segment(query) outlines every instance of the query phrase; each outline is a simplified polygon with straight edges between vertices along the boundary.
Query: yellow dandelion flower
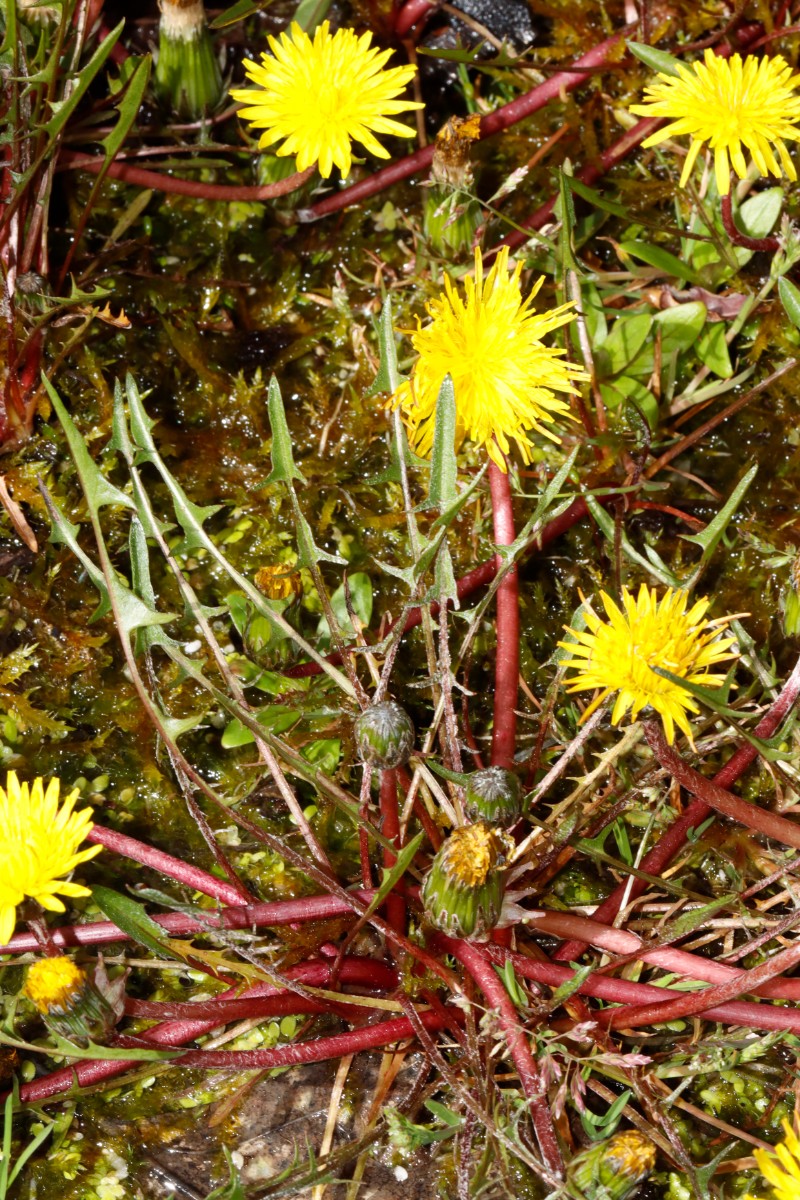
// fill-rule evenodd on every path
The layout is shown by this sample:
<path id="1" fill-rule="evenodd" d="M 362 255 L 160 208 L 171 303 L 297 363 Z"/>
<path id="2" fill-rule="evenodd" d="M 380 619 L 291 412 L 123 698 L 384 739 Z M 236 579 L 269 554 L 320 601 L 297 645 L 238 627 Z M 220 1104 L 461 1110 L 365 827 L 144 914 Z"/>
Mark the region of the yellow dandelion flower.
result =
<path id="1" fill-rule="evenodd" d="M 643 147 L 653 146 L 668 138 L 687 135 L 692 139 L 679 184 L 684 187 L 701 148 L 707 143 L 713 153 L 717 186 L 721 196 L 730 191 L 730 165 L 742 179 L 748 168 L 744 151 L 749 152 L 761 175 L 781 177 L 781 165 L 789 180 L 797 180 L 797 174 L 784 141 L 800 141 L 800 98 L 794 94 L 800 80 L 782 56 L 759 58 L 753 55 L 743 58 L 738 53 L 725 60 L 707 48 L 703 62 L 697 61 L 690 65 L 677 64 L 678 77 L 658 74 L 657 82 L 645 89 L 645 103 L 631 106 L 631 112 L 641 116 L 666 118 L 671 122 L 643 141 Z"/>
<path id="2" fill-rule="evenodd" d="M 272 54 L 262 54 L 261 64 L 245 59 L 245 71 L 255 87 L 232 90 L 232 98 L 246 105 L 240 114 L 255 129 L 264 129 L 258 144 L 262 149 L 284 139 L 275 152 L 280 156 L 295 155 L 298 172 L 317 163 L 321 176 L 329 177 L 335 164 L 345 177 L 350 173 L 352 158 L 351 144 L 354 140 L 379 157 L 386 158 L 390 156 L 374 135 L 412 136 L 414 131 L 390 117 L 424 105 L 397 99 L 417 70 L 412 66 L 383 69 L 392 52 L 370 48 L 371 32 L 358 37 L 352 29 L 344 28 L 331 35 L 328 20 L 319 25 L 312 39 L 294 22 L 290 33 L 268 38 Z"/>
<path id="3" fill-rule="evenodd" d="M 46 910 L 64 912 L 65 906 L 55 893 L 71 897 L 90 894 L 86 887 L 64 880 L 78 865 L 100 853 L 101 845 L 77 850 L 93 826 L 93 810 L 72 811 L 80 792 L 76 789 L 59 805 L 60 780 L 52 777 L 45 791 L 42 778 L 36 778 L 32 785 L 19 783 L 15 771 L 9 771 L 5 790 L 0 786 L 0 945 L 7 944 L 13 934 L 16 916 L 15 910 L 25 897 L 33 898 Z"/>
<path id="4" fill-rule="evenodd" d="M 609 622 L 604 622 L 588 605 L 585 610 L 586 630 L 566 629 L 573 639 L 558 644 L 575 655 L 564 663 L 576 671 L 567 688 L 572 692 L 601 689 L 583 716 L 585 720 L 611 693 L 618 692 L 611 718 L 615 726 L 630 709 L 632 721 L 648 704 L 660 714 L 669 744 L 673 743 L 676 724 L 691 740 L 692 734 L 686 713 L 700 710 L 696 699 L 679 685 L 655 673 L 654 667 L 662 668 L 691 683 L 704 687 L 720 685 L 726 677 L 709 669 L 735 657 L 733 636 L 718 636 L 727 619 L 712 621 L 704 619 L 710 602 L 706 597 L 697 601 L 687 611 L 688 593 L 670 588 L 660 601 L 655 590 L 642 585 L 637 598 L 624 586 L 622 590 L 623 612 L 605 592 L 600 593 Z"/>
<path id="5" fill-rule="evenodd" d="M 475 250 L 475 278 L 466 277 L 464 298 L 445 277 L 445 293 L 425 306 L 432 322 L 424 327 L 419 323 L 411 341 L 419 355 L 410 379 L 399 386 L 391 401 L 399 406 L 416 451 L 428 456 L 432 449 L 437 397 L 446 374 L 451 376 L 455 391 L 458 443 L 465 437 L 485 447 L 491 459 L 504 471 L 511 440 L 515 441 L 525 464 L 531 461 L 532 444 L 528 431 L 535 429 L 557 443 L 560 439 L 548 426 L 560 418 L 572 419 L 569 407 L 556 393 L 574 394 L 576 381 L 587 378 L 584 372 L 564 360 L 564 351 L 543 345 L 543 337 L 574 319 L 571 303 L 539 314 L 531 309 L 533 301 L 543 282 L 543 276 L 523 302 L 520 286 L 521 263 L 509 274 L 507 246 L 501 249 L 485 280 L 480 248 Z"/>
<path id="6" fill-rule="evenodd" d="M 765 1179 L 773 1187 L 775 1200 L 800 1200 L 800 1141 L 788 1121 L 784 1119 L 783 1124 L 786 1140 L 774 1147 L 774 1154 L 760 1149 L 755 1150 L 754 1154 L 758 1167 Z"/>
<path id="7" fill-rule="evenodd" d="M 26 996 L 43 1015 L 52 1011 L 64 1012 L 74 1007 L 76 1001 L 87 987 L 87 977 L 85 972 L 68 957 L 62 956 L 45 958 L 35 963 L 28 969 L 24 991 Z"/>

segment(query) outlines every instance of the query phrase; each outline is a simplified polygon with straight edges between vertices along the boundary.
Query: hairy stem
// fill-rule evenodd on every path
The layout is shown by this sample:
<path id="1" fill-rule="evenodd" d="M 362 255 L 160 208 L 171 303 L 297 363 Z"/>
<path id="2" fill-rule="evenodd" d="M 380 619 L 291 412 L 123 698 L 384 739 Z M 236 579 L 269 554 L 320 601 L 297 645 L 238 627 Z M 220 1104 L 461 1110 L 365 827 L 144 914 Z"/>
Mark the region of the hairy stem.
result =
<path id="1" fill-rule="evenodd" d="M 744 1001 L 734 1001 L 703 1010 L 703 1018 L 738 1026 L 762 1029 L 789 1030 L 796 1033 L 800 1028 L 800 1016 L 794 1008 L 783 1008 Z M 577 994 L 596 997 L 610 1003 L 641 1005 L 650 1001 L 662 1002 L 672 998 L 685 997 L 685 994 L 674 989 L 613 978 L 596 971 L 582 980 L 577 989 Z M 575 973 L 569 968 L 558 964 L 533 960 L 523 955 L 510 953 L 491 945 L 488 949 L 491 959 L 501 965 L 510 957 L 517 975 L 556 988 L 575 978 Z"/>
<path id="2" fill-rule="evenodd" d="M 87 835 L 86 841 L 101 845 L 110 850 L 152 868 L 192 889 L 213 897 L 228 905 L 241 906 L 243 900 L 248 900 L 248 895 L 245 891 L 175 857 L 128 836 L 96 824 Z"/>
<path id="3" fill-rule="evenodd" d="M 516 710 L 518 695 L 519 663 L 519 584 L 518 569 L 515 564 L 504 576 L 497 590 L 496 655 L 492 765 L 511 769 L 513 765 L 516 742 Z M 493 460 L 489 466 L 489 475 L 493 514 L 494 538 L 496 546 L 510 546 L 515 537 L 512 499 L 508 474 L 503 472 Z M 501 569 L 502 559 L 497 555 L 497 570 Z"/>
<path id="4" fill-rule="evenodd" d="M 59 157 L 58 169 L 77 169 L 96 174 L 103 170 L 110 177 L 149 189 L 201 199 L 231 202 L 244 201 L 264 201 L 288 194 L 304 185 L 316 170 L 315 166 L 271 184 L 258 186 L 218 185 L 195 180 L 187 180 L 121 162 L 113 162 L 106 167 L 103 155 L 87 155 L 64 150 Z"/>
<path id="5" fill-rule="evenodd" d="M 472 943 L 448 938 L 441 938 L 453 955 L 459 959 L 482 991 L 489 1006 L 497 1011 L 506 1039 L 508 1049 L 519 1074 L 522 1088 L 530 1106 L 532 1122 L 545 1165 L 557 1179 L 563 1176 L 563 1161 L 546 1095 L 546 1088 L 532 1053 L 528 1038 L 516 1009 L 485 952 Z"/>

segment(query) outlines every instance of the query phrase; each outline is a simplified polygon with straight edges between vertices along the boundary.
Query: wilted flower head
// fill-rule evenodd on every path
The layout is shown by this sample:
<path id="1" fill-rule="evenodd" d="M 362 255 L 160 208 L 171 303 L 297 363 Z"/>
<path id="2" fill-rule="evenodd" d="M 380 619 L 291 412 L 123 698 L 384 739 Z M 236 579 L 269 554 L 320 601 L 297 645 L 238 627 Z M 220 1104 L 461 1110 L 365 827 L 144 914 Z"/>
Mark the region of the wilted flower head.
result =
<path id="1" fill-rule="evenodd" d="M 16 917 L 16 907 L 26 897 L 34 899 L 46 910 L 64 912 L 65 906 L 55 893 L 71 897 L 89 895 L 89 888 L 63 879 L 81 863 L 94 857 L 103 848 L 99 845 L 77 850 L 93 826 L 92 809 L 73 810 L 80 792 L 75 788 L 59 806 L 60 780 L 52 777 L 45 791 L 42 778 L 36 778 L 32 785 L 19 783 L 15 771 L 9 771 L 5 790 L 0 787 L 0 945 L 8 943 L 13 934 Z"/>
<path id="2" fill-rule="evenodd" d="M 262 54 L 261 64 L 245 59 L 246 74 L 255 86 L 231 91 L 232 98 L 246 105 L 240 115 L 256 129 L 263 129 L 258 145 L 263 149 L 282 141 L 276 152 L 279 156 L 295 155 L 298 172 L 316 164 L 322 176 L 329 177 L 335 164 L 346 177 L 351 169 L 353 140 L 382 159 L 390 156 L 374 134 L 410 137 L 414 130 L 390 118 L 394 115 L 423 105 L 397 99 L 417 70 L 412 66 L 383 69 L 392 52 L 370 48 L 371 32 L 359 37 L 348 27 L 331 34 L 328 20 L 316 29 L 313 40 L 294 22 L 289 33 L 268 39 L 272 54 Z"/>
<path id="3" fill-rule="evenodd" d="M 782 176 L 781 166 L 789 179 L 796 180 L 797 174 L 784 142 L 800 140 L 800 98 L 795 93 L 800 80 L 782 56 L 760 58 L 752 54 L 743 58 L 737 53 L 726 60 L 707 48 L 703 62 L 676 65 L 678 76 L 659 74 L 656 82 L 645 89 L 645 102 L 631 106 L 631 112 L 641 116 L 666 118 L 671 122 L 643 141 L 643 147 L 653 146 L 668 138 L 688 135 L 692 139 L 680 179 L 680 187 L 685 185 L 701 148 L 707 143 L 714 156 L 716 180 L 720 196 L 730 191 L 730 165 L 740 178 L 744 178 L 748 168 L 745 151 L 751 156 L 762 176 Z"/>
<path id="4" fill-rule="evenodd" d="M 656 1162 L 656 1148 L 648 1137 L 636 1129 L 620 1131 L 604 1141 L 595 1144 L 575 1157 L 568 1166 L 569 1180 L 586 1200 L 624 1200 L 651 1174 Z"/>
<path id="5" fill-rule="evenodd" d="M 678 684 L 654 672 L 653 667 L 664 668 L 672 674 L 700 686 L 718 687 L 726 677 L 708 669 L 735 657 L 733 636 L 718 636 L 729 618 L 712 621 L 705 620 L 710 601 L 701 598 L 687 611 L 688 593 L 669 588 L 660 601 L 655 590 L 642 585 L 637 598 L 624 586 L 622 590 L 622 610 L 604 591 L 600 594 L 609 621 L 605 622 L 587 605 L 584 611 L 587 630 L 567 629 L 573 640 L 558 643 L 574 655 L 564 663 L 575 671 L 567 689 L 571 692 L 602 689 L 583 715 L 586 719 L 611 693 L 618 692 L 612 715 L 612 723 L 617 725 L 629 709 L 633 720 L 649 704 L 661 717 L 669 744 L 673 743 L 676 724 L 691 740 L 692 734 L 686 713 L 699 711 L 696 699 Z"/>
<path id="6" fill-rule="evenodd" d="M 571 395 L 576 381 L 586 377 L 582 371 L 564 360 L 564 351 L 544 345 L 543 337 L 574 319 L 571 303 L 538 314 L 531 307 L 544 278 L 540 279 L 524 301 L 520 289 L 521 263 L 509 272 L 507 247 L 502 247 L 485 279 L 480 248 L 475 250 L 475 278 L 465 278 L 463 297 L 446 276 L 444 294 L 426 305 L 431 323 L 418 327 L 411 340 L 419 356 L 409 381 L 402 383 L 393 396 L 393 403 L 400 408 L 412 442 L 420 453 L 427 456 L 432 450 L 437 399 L 443 380 L 449 374 L 453 382 L 457 414 L 457 434 L 483 446 L 502 471 L 513 439 L 525 463 L 530 463 L 532 447 L 528 432 L 534 428 L 555 442 L 560 440 L 550 427 L 556 420 L 571 417 L 569 406 L 557 393 Z"/>
<path id="7" fill-rule="evenodd" d="M 451 936 L 484 939 L 496 924 L 501 914 L 505 887 L 505 871 L 514 848 L 514 839 L 503 831 L 480 821 L 453 830 L 437 853 L 423 883 L 421 897 L 427 917 L 435 927 Z"/>

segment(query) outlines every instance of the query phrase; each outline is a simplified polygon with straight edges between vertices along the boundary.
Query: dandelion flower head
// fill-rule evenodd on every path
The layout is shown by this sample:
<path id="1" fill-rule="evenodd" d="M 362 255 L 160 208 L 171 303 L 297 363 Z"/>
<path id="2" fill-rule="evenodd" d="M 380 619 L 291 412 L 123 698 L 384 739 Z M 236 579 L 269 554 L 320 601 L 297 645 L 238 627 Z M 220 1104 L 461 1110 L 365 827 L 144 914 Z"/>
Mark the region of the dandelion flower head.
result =
<path id="1" fill-rule="evenodd" d="M 258 146 L 263 149 L 282 141 L 276 152 L 280 156 L 295 155 L 298 172 L 317 163 L 321 176 L 329 177 L 335 164 L 345 178 L 351 171 L 353 140 L 382 159 L 390 156 L 374 134 L 408 137 L 415 131 L 391 118 L 398 113 L 423 107 L 418 103 L 397 99 L 416 72 L 415 66 L 384 68 L 392 52 L 370 48 L 371 32 L 358 37 L 352 29 L 344 28 L 331 35 L 329 21 L 325 21 L 316 29 L 313 40 L 295 23 L 278 38 L 268 38 L 272 54 L 263 53 L 261 63 L 245 60 L 245 70 L 253 86 L 231 91 L 232 98 L 246 105 L 240 114 L 255 129 L 263 129 Z"/>
<path id="2" fill-rule="evenodd" d="M 72 1008 L 85 989 L 87 981 L 86 973 L 66 955 L 44 958 L 32 964 L 28 970 L 23 992 L 41 1013 L 65 1012 Z"/>
<path id="3" fill-rule="evenodd" d="M 699 706 L 693 696 L 678 684 L 656 673 L 652 668 L 662 668 L 694 685 L 718 687 L 726 676 L 710 669 L 737 656 L 732 650 L 736 639 L 719 635 L 727 620 L 708 621 L 705 616 L 710 602 L 706 597 L 697 601 L 687 611 L 688 593 L 670 588 L 659 601 L 655 590 L 642 585 L 636 598 L 626 587 L 622 588 L 622 610 L 604 591 L 600 594 L 608 618 L 605 622 L 587 605 L 585 611 L 586 630 L 567 629 L 573 640 L 558 643 L 573 654 L 564 664 L 576 672 L 567 685 L 570 692 L 601 689 L 584 714 L 584 720 L 611 694 L 617 692 L 611 720 L 616 726 L 630 709 L 632 721 L 648 704 L 660 715 L 669 744 L 674 743 L 675 725 L 693 739 L 686 712 L 696 713 Z"/>
<path id="4" fill-rule="evenodd" d="M 775 1200 L 800 1200 L 800 1141 L 788 1121 L 784 1119 L 783 1124 L 786 1139 L 774 1147 L 773 1154 L 761 1149 L 754 1150 L 754 1156 L 759 1169 L 767 1182 L 772 1186 Z"/>
<path id="5" fill-rule="evenodd" d="M 399 386 L 391 401 L 402 413 L 415 449 L 424 456 L 432 450 L 437 398 L 446 374 L 452 378 L 456 402 L 458 443 L 465 437 L 485 447 L 491 459 L 505 472 L 505 456 L 514 440 L 525 463 L 531 462 L 532 443 L 528 431 L 537 430 L 555 442 L 560 440 L 550 427 L 559 418 L 572 419 L 568 404 L 559 395 L 575 394 L 575 382 L 587 378 L 582 370 L 563 360 L 565 351 L 544 345 L 542 338 L 573 320 L 572 303 L 538 314 L 531 306 L 544 278 L 540 279 L 529 296 L 523 301 L 520 286 L 521 263 L 509 272 L 507 247 L 503 247 L 485 278 L 480 248 L 475 249 L 475 278 L 465 278 L 463 296 L 446 277 L 444 294 L 426 305 L 431 322 L 418 328 L 411 339 L 418 356 L 410 379 Z"/>
<path id="6" fill-rule="evenodd" d="M 645 102 L 631 106 L 631 111 L 640 116 L 665 118 L 671 122 L 643 141 L 643 147 L 653 146 L 668 138 L 689 135 L 691 142 L 680 179 L 680 186 L 685 186 L 700 150 L 706 143 L 713 153 L 717 187 L 721 196 L 730 191 L 730 166 L 741 179 L 748 173 L 747 151 L 762 175 L 782 176 L 781 166 L 789 180 L 797 180 L 797 173 L 784 141 L 800 141 L 800 96 L 795 95 L 800 79 L 782 56 L 766 57 L 732 55 L 726 60 L 707 48 L 703 62 L 676 64 L 678 76 L 659 74 L 656 82 L 645 89 Z"/>
<path id="7" fill-rule="evenodd" d="M 65 906 L 56 893 L 71 897 L 89 895 L 87 887 L 63 879 L 81 863 L 94 857 L 102 849 L 100 845 L 78 850 L 93 825 L 92 809 L 73 810 L 80 791 L 76 789 L 59 803 L 60 780 L 52 777 L 45 790 L 42 778 L 36 778 L 33 784 L 19 783 L 15 771 L 8 771 L 6 789 L 0 788 L 0 945 L 8 944 L 13 934 L 17 907 L 25 897 L 33 898 L 46 910 L 64 912 Z"/>

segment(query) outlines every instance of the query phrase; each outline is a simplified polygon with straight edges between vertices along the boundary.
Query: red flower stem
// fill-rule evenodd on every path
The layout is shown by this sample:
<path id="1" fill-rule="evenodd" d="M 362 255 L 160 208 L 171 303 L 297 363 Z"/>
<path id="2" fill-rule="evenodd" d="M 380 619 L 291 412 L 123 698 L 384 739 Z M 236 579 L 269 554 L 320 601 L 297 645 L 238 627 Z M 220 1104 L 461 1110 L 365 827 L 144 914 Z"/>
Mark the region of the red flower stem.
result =
<path id="1" fill-rule="evenodd" d="M 516 710 L 518 697 L 520 628 L 519 619 L 519 584 L 518 569 L 515 564 L 505 575 L 497 590 L 495 691 L 493 732 L 491 758 L 492 765 L 509 769 L 513 767 L 516 742 Z M 494 539 L 496 546 L 507 546 L 513 543 L 515 536 L 512 499 L 508 474 L 500 469 L 494 461 L 489 462 L 489 477 L 493 516 Z M 496 556 L 496 568 L 499 572 L 502 563 L 501 556 Z"/>
<path id="2" fill-rule="evenodd" d="M 659 877 L 686 842 L 688 831 L 701 825 L 713 811 L 702 799 L 697 798 L 690 803 L 682 815 L 675 821 L 641 862 L 641 871 Z M 800 658 L 779 695 L 752 732 L 756 737 L 766 740 L 773 736 L 796 702 L 800 693 Z M 594 914 L 594 919 L 601 924 L 612 924 L 624 899 L 630 901 L 640 896 L 647 886 L 645 879 L 633 878 L 622 883 L 600 904 Z M 719 788 L 727 789 L 745 772 L 757 757 L 758 751 L 750 742 L 740 747 L 712 779 Z M 558 949 L 552 957 L 557 961 L 575 961 L 585 949 L 585 944 L 578 941 L 571 941 Z"/>
<path id="3" fill-rule="evenodd" d="M 627 156 L 664 123 L 662 118 L 643 118 L 629 129 L 591 164 L 581 169 L 577 174 L 577 179 L 588 186 L 592 185 Z M 512 249 L 524 245 L 527 240 L 524 230 L 537 231 L 551 220 L 558 198 L 557 194 L 552 197 L 521 223 L 522 228 L 508 233 L 483 259 L 488 263 L 503 245 Z M 763 26 L 759 24 L 741 27 L 737 32 L 739 49 L 744 49 L 763 33 Z M 734 47 L 727 43 L 721 43 L 714 47 L 714 52 L 725 59 L 733 52 Z"/>
<path id="4" fill-rule="evenodd" d="M 98 174 L 105 169 L 106 175 L 124 182 L 163 192 L 214 201 L 265 201 L 291 193 L 306 183 L 317 168 L 314 166 L 272 184 L 258 186 L 220 185 L 194 180 L 187 180 L 121 162 L 113 162 L 106 167 L 103 156 L 81 154 L 69 151 L 61 151 L 58 161 L 58 168 L 84 170 L 93 174 Z"/>
<path id="5" fill-rule="evenodd" d="M 175 857 L 128 836 L 95 823 L 85 840 L 102 845 L 107 849 L 150 867 L 187 886 L 219 900 L 228 905 L 241 906 L 243 900 L 247 901 L 251 898 L 244 888 L 239 888 Z"/>
<path id="6" fill-rule="evenodd" d="M 355 917 L 352 907 L 336 896 L 319 895 L 284 901 L 256 903 L 247 906 L 237 905 L 204 913 L 201 919 L 182 913 L 156 914 L 151 918 L 171 936 L 187 936 L 205 933 L 215 929 L 231 930 L 289 925 L 307 921 L 320 921 L 349 915 Z M 67 926 L 50 930 L 52 943 L 60 949 L 78 946 L 100 945 L 131 940 L 129 936 L 111 921 L 98 921 L 81 925 Z M 0 954 L 35 952 L 40 945 L 35 936 L 29 933 L 15 934 L 7 946 L 0 947 Z M 375 892 L 361 890 L 352 894 L 367 905 Z"/>
<path id="7" fill-rule="evenodd" d="M 292 1043 L 265 1050 L 239 1051 L 190 1051 L 179 1059 L 181 1067 L 200 1067 L 204 1069 L 257 1070 L 320 1062 L 390 1045 L 415 1036 L 413 1025 L 407 1017 L 399 1017 L 345 1032 L 304 1042 Z M 427 1030 L 436 1031 L 463 1017 L 456 1009 L 444 1015 L 430 1012 L 419 1013 L 419 1020 Z"/>
<path id="8" fill-rule="evenodd" d="M 643 722 L 646 739 L 659 763 L 682 787 L 707 804 L 709 808 L 764 836 L 796 849 L 800 849 L 800 825 L 783 817 L 749 803 L 705 777 L 686 763 L 667 741 L 660 723 L 648 720 Z"/>
<path id="9" fill-rule="evenodd" d="M 550 1172 L 558 1178 L 563 1176 L 564 1166 L 546 1094 L 546 1087 L 533 1055 L 528 1038 L 517 1011 L 486 953 L 473 943 L 437 935 L 436 942 L 440 943 L 462 963 L 482 992 L 489 1006 L 497 1011 L 505 1036 L 508 1049 L 519 1075 L 522 1088 L 530 1107 L 532 1121 L 544 1162 Z"/>
<path id="10" fill-rule="evenodd" d="M 153 1002 L 126 998 L 126 1013 L 131 1016 L 156 1019 L 161 1021 L 187 1018 L 191 1021 L 201 1018 L 223 1023 L 253 1017 L 297 1013 L 298 1009 L 291 1006 L 309 1001 L 309 1012 L 329 1011 L 325 1003 L 276 985 L 263 983 L 253 986 L 238 994 L 229 992 L 212 1000 L 197 1002 Z M 338 978 L 339 982 L 379 991 L 386 991 L 396 988 L 398 981 L 397 971 L 376 959 L 345 956 Z M 332 984 L 333 967 L 330 963 L 311 962 L 294 966 L 286 971 L 287 978 L 307 986 Z M 347 1006 L 347 996 L 343 993 L 341 1007 Z"/>
<path id="11" fill-rule="evenodd" d="M 734 1001 L 702 1010 L 705 1019 L 737 1026 L 797 1032 L 800 1028 L 800 1013 L 793 1009 L 762 1005 L 744 1001 Z M 678 990 L 613 978 L 599 973 L 593 973 L 582 981 L 577 989 L 578 994 L 595 997 L 611 1003 L 641 1005 L 650 1001 L 658 1002 L 686 995 Z M 548 962 L 540 962 L 519 954 L 513 954 L 490 945 L 488 951 L 491 958 L 500 965 L 510 957 L 516 974 L 547 986 L 558 987 L 574 978 L 575 973 L 567 967 Z"/>
<path id="12" fill-rule="evenodd" d="M 284 992 L 278 995 L 248 998 L 239 998 L 194 1004 L 189 1002 L 180 1004 L 160 1003 L 137 1000 L 126 1000 L 125 1014 L 132 1017 L 153 1019 L 161 1021 L 178 1018 L 191 1018 L 195 1009 L 200 1010 L 195 1014 L 199 1018 L 214 1020 L 219 1024 L 246 1019 L 257 1019 L 287 1015 L 316 1015 L 332 1012 L 352 1020 L 355 1015 L 364 1011 L 362 1006 L 332 1001 L 326 1002 L 300 997 L 294 994 Z"/>
<path id="13" fill-rule="evenodd" d="M 380 807 L 382 818 L 382 826 L 381 831 L 385 837 L 392 839 L 398 852 L 402 847 L 400 833 L 398 799 L 397 776 L 396 770 L 382 770 L 380 776 Z M 404 933 L 406 926 L 406 904 L 402 896 L 397 890 L 393 890 L 386 899 L 386 917 L 388 922 L 396 932 Z M 397 856 L 385 848 L 383 854 L 384 867 L 390 869 L 396 864 Z"/>
<path id="14" fill-rule="evenodd" d="M 631 25 L 595 46 L 566 69 L 557 72 L 525 94 L 483 117 L 480 128 L 480 140 L 506 129 L 545 107 L 550 101 L 558 98 L 586 81 L 588 71 L 603 66 L 618 48 L 621 40 L 636 28 Z M 429 167 L 433 161 L 434 148 L 432 144 L 377 171 L 369 177 L 322 200 L 297 214 L 301 219 L 310 220 L 317 219 L 358 203 Z"/>
<path id="15" fill-rule="evenodd" d="M 395 21 L 395 32 L 398 37 L 402 38 L 406 36 L 415 24 L 426 16 L 436 5 L 430 0 L 408 0 L 398 11 Z"/>
<path id="16" fill-rule="evenodd" d="M 628 931 L 598 924 L 595 920 L 568 913 L 543 912 L 530 915 L 526 923 L 542 932 L 560 936 L 577 936 L 609 953 L 623 956 L 628 960 L 639 960 L 696 981 L 708 982 L 715 985 L 744 980 L 747 972 L 670 946 L 648 949 L 637 935 Z M 800 978 L 770 980 L 757 988 L 755 993 L 767 999 L 800 1001 Z"/>
<path id="17" fill-rule="evenodd" d="M 599 1021 L 609 1029 L 630 1028 L 645 1025 L 658 1024 L 703 1012 L 707 1007 L 723 1004 L 743 993 L 752 993 L 784 971 L 793 970 L 800 962 L 800 944 L 796 943 L 748 971 L 740 972 L 738 978 L 695 994 L 678 996 L 666 1001 L 626 1007 L 597 1014 Z"/>
<path id="18" fill-rule="evenodd" d="M 137 1066 L 135 1060 L 82 1060 L 20 1086 L 20 1098 L 23 1103 L 37 1103 L 71 1089 L 75 1081 L 81 1087 L 89 1087 L 116 1077 Z M 219 1018 L 194 1019 L 186 1018 L 162 1023 L 137 1036 L 136 1046 L 178 1047 L 208 1033 L 220 1024 Z M 313 962 L 290 967 L 285 972 L 285 978 L 311 986 L 323 986 L 330 981 L 332 969 L 329 963 Z M 345 960 L 341 965 L 339 976 L 341 982 L 372 986 L 375 976 L 374 968 L 380 965 L 364 959 Z M 246 997 L 248 993 L 233 988 L 218 999 Z M 349 1053 L 348 1049 L 342 1049 L 341 1054 Z M 316 1042 L 306 1044 L 316 1046 Z"/>
<path id="19" fill-rule="evenodd" d="M 755 252 L 776 253 L 780 248 L 780 241 L 773 237 L 758 238 L 750 237 L 738 228 L 733 215 L 731 192 L 721 196 L 721 214 L 723 227 L 731 243 Z"/>

